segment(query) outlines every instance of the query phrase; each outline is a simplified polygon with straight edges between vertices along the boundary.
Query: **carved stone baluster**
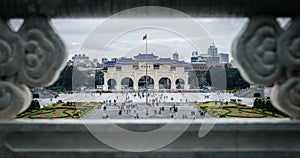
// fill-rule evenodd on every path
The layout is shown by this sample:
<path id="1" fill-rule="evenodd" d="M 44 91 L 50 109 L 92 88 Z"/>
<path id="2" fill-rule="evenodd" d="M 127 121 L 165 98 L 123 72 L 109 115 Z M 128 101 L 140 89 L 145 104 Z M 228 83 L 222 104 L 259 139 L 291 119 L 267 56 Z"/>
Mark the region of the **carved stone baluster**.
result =
<path id="1" fill-rule="evenodd" d="M 245 28 L 234 42 L 233 47 L 233 57 L 237 63 L 243 77 L 250 83 L 264 85 L 274 83 L 276 84 L 272 91 L 271 100 L 275 107 L 293 118 L 300 119 L 300 49 L 300 18 L 296 18 L 292 20 L 292 24 L 284 31 L 282 31 L 274 18 L 266 16 L 261 16 L 259 17 L 250 18 L 250 21 Z"/>
<path id="2" fill-rule="evenodd" d="M 58 79 L 60 72 L 64 67 L 66 63 L 67 57 L 64 46 L 58 35 L 55 34 L 49 23 L 48 19 L 42 18 L 33 17 L 33 18 L 24 19 L 24 23 L 21 28 L 19 32 L 23 39 L 25 44 L 25 57 L 23 61 L 23 66 L 19 73 L 19 78 L 22 79 L 22 82 L 29 86 L 35 87 L 39 87 L 48 86 L 55 82 Z"/>
<path id="3" fill-rule="evenodd" d="M 276 52 L 276 41 L 282 31 L 280 27 L 276 22 L 275 18 L 271 17 L 253 17 L 255 18 L 250 18 L 249 22 L 246 26 L 238 36 L 236 40 L 234 41 L 232 50 L 233 56 L 238 66 L 238 68 L 246 81 L 253 84 L 268 84 L 278 80 L 281 76 L 282 72 L 282 68 L 278 60 L 278 52 Z"/>
<path id="4" fill-rule="evenodd" d="M 30 17 L 30 18 L 24 20 L 22 27 L 18 33 L 12 32 L 5 21 L 6 20 L 0 19 L 0 119 L 10 119 L 27 109 L 30 104 L 32 96 L 27 86 L 34 87 L 50 86 L 58 77 L 66 62 L 67 55 L 63 44 L 59 37 L 54 32 L 51 27 L 47 18 Z"/>
<path id="5" fill-rule="evenodd" d="M 276 85 L 272 91 L 272 102 L 276 108 L 292 117 L 296 119 L 300 119 L 300 78 L 293 77 L 293 78 L 288 79 L 287 81 L 282 84 Z"/>
<path id="6" fill-rule="evenodd" d="M 23 111 L 29 106 L 31 99 L 31 94 L 29 90 L 25 85 L 20 83 L 17 78 L 17 74 L 20 69 L 20 64 L 24 58 L 24 48 L 23 43 L 21 38 L 18 34 L 11 31 L 7 24 L 5 20 L 0 19 L 0 74 L 0 119 L 7 118 L 13 118 L 19 113 Z"/>
<path id="7" fill-rule="evenodd" d="M 285 70 L 285 82 L 281 83 L 274 88 L 272 95 L 272 99 L 273 103 L 277 108 L 293 117 L 293 118 L 300 119 L 300 17 L 295 18 L 287 25 L 288 27 L 284 33 L 282 34 L 278 40 L 277 45 L 278 50 L 280 59 L 280 63 L 281 63 Z"/>

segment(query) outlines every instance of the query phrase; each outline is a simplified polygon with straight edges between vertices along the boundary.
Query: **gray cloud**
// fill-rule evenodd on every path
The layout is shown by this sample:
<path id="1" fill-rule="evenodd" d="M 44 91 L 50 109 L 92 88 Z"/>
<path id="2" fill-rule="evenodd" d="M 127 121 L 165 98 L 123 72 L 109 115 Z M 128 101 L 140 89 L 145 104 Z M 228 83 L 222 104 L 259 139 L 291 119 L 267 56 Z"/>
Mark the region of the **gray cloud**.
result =
<path id="1" fill-rule="evenodd" d="M 148 33 L 149 40 L 149 44 L 159 44 L 161 48 L 157 48 L 156 50 L 162 49 L 162 53 L 156 52 L 154 53 L 163 54 L 171 54 L 167 51 L 179 50 L 182 56 L 190 56 L 191 51 L 197 50 L 191 44 L 190 42 L 200 44 L 199 53 L 206 53 L 207 49 L 213 37 L 220 52 L 231 53 L 231 44 L 233 40 L 248 20 L 245 18 L 207 18 L 193 19 L 194 23 L 189 20 L 175 19 L 166 19 L 162 18 L 154 19 L 125 19 L 56 19 L 52 20 L 54 28 L 64 41 L 69 51 L 71 56 L 76 53 L 79 53 L 79 47 L 94 53 L 90 54 L 95 58 L 99 58 L 107 46 L 108 42 L 104 39 L 111 39 L 113 42 L 108 50 L 107 54 L 112 54 L 118 56 L 125 54 L 130 50 L 140 50 L 135 48 L 143 45 L 145 43 L 141 39 L 144 34 Z M 11 21 L 14 30 L 17 31 L 23 20 L 17 19 Z M 136 26 L 149 26 L 146 28 L 136 28 L 132 30 L 122 30 L 122 28 L 130 28 L 131 24 L 136 22 Z M 282 27 L 287 24 L 290 19 L 286 18 L 282 18 L 278 20 Z M 172 30 L 176 29 L 176 32 L 171 32 L 163 29 L 159 30 L 157 26 L 161 26 L 166 27 Z M 185 32 L 184 37 L 179 36 L 181 32 Z M 162 47 L 168 47 L 173 49 L 165 49 Z M 194 27 L 188 25 L 199 25 Z"/>
<path id="2" fill-rule="evenodd" d="M 91 55 L 96 58 L 102 55 L 108 43 L 104 39 L 111 39 L 110 48 L 106 50 L 108 54 L 119 56 L 130 50 L 140 50 L 135 48 L 145 44 L 141 39 L 144 34 L 148 32 L 149 42 L 150 45 L 160 44 L 160 47 L 169 47 L 173 49 L 165 49 L 161 48 L 162 52 L 154 52 L 161 54 L 171 54 L 167 51 L 179 50 L 183 56 L 190 56 L 191 51 L 197 50 L 188 42 L 197 43 L 201 45 L 198 51 L 201 53 L 206 53 L 207 49 L 213 37 L 220 52 L 231 53 L 231 43 L 248 20 L 245 18 L 205 18 L 191 19 L 195 21 L 194 23 L 187 17 L 185 20 L 172 18 L 168 19 L 161 18 L 155 19 L 151 18 L 145 19 L 125 19 L 110 18 L 104 19 L 56 19 L 52 20 L 55 31 L 59 34 L 65 43 L 71 56 L 76 53 L 79 53 L 79 50 L 82 46 L 83 50 L 89 50 L 88 52 L 80 51 L 83 53 L 93 52 Z M 154 29 L 149 29 L 149 26 L 157 27 L 158 26 L 166 26 L 171 29 L 176 29 L 177 33 L 186 32 L 185 38 L 181 37 L 176 34 L 172 35 L 166 30 L 155 31 Z M 16 32 L 24 20 L 18 19 L 11 20 L 12 27 Z M 148 26 L 148 29 L 122 30 L 122 28 L 130 28 L 134 22 L 139 26 Z M 278 21 L 282 27 L 286 25 L 290 19 L 288 18 L 279 18 Z M 201 36 L 195 34 L 198 30 L 202 30 Z M 191 27 L 187 25 L 195 25 L 199 25 L 195 27 Z M 124 34 L 120 36 L 120 33 L 126 33 Z M 120 37 L 115 39 L 111 37 Z M 187 41 L 186 38 L 190 40 L 192 41 Z"/>

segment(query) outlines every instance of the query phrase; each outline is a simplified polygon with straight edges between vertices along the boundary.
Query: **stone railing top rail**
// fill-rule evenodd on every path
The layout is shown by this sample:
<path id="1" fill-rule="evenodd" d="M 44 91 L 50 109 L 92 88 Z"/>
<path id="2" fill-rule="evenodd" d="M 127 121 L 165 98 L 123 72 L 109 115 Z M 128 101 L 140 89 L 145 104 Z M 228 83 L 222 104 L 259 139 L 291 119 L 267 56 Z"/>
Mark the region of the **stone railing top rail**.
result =
<path id="1" fill-rule="evenodd" d="M 135 153 L 122 151 L 115 149 L 99 140 L 94 136 L 100 136 L 91 134 L 85 126 L 93 126 L 98 130 L 93 132 L 105 136 L 112 139 L 122 138 L 123 134 L 121 131 L 116 131 L 112 130 L 110 121 L 121 127 L 131 131 L 148 131 L 165 124 L 168 120 L 133 120 L 129 121 L 119 120 L 84 120 L 66 120 L 62 119 L 56 120 L 4 120 L 0 121 L 0 153 L 1 157 L 71 157 L 161 157 L 215 157 L 255 157 L 282 157 L 299 157 L 300 142 L 298 140 L 300 132 L 300 121 L 296 121 L 287 119 L 219 119 L 210 132 L 204 137 L 198 137 L 199 126 L 207 124 L 214 123 L 215 120 L 207 120 L 203 123 L 201 120 L 197 120 L 189 126 L 186 131 L 173 142 L 163 148 L 148 152 L 139 152 Z M 178 120 L 176 123 L 170 124 L 165 137 L 170 134 L 175 133 L 185 124 L 189 122 L 188 120 Z M 137 143 L 142 142 L 143 145 L 148 145 L 149 138 L 146 142 L 132 137 L 125 143 Z"/>
<path id="2" fill-rule="evenodd" d="M 168 129 L 171 131 L 181 130 L 181 125 L 190 124 L 190 121 L 186 120 L 179 120 L 172 122 L 167 119 L 162 120 L 152 119 L 127 120 L 74 120 L 66 119 L 50 120 L 47 119 L 43 120 L 0 120 L 0 128 L 2 132 L 11 132 L 15 131 L 22 132 L 28 132 L 32 131 L 39 132 L 81 132 L 87 132 L 86 126 L 104 127 L 96 129 L 100 132 L 111 132 L 109 126 L 115 125 L 119 125 L 128 129 L 135 130 L 144 130 L 158 128 L 167 123 L 175 128 Z M 242 119 L 215 119 L 195 120 L 193 121 L 187 131 L 194 132 L 199 131 L 199 126 L 206 124 L 214 124 L 212 131 L 218 132 L 219 131 L 235 131 L 239 132 L 262 131 L 266 132 L 269 131 L 278 131 L 276 132 L 285 131 L 300 131 L 300 120 L 280 119 Z"/>
<path id="3" fill-rule="evenodd" d="M 270 14 L 277 17 L 288 17 L 296 15 L 300 13 L 298 0 L 212 0 L 170 0 L 116 0 L 51 0 L 0 0 L 0 16 L 7 18 L 25 18 L 33 15 L 38 16 L 45 16 L 49 18 L 61 18 L 106 17 L 127 9 L 144 6 L 157 6 L 166 7 L 178 10 L 195 17 L 203 16 L 216 17 L 226 17 L 230 16 L 249 17 L 257 15 Z M 167 13 L 157 13 L 157 17 L 167 16 L 165 17 L 175 16 Z M 132 17 L 137 17 L 137 15 L 132 15 Z M 145 10 L 145 15 L 148 13 Z"/>

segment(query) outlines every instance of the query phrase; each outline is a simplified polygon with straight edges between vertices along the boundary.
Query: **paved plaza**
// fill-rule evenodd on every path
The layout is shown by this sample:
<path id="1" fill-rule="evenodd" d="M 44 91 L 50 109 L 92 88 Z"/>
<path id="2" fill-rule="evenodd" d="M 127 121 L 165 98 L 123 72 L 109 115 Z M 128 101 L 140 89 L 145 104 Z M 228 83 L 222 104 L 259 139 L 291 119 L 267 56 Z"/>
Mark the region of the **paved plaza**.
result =
<path id="1" fill-rule="evenodd" d="M 199 111 L 189 103 L 159 103 L 161 104 L 151 106 L 144 103 L 131 104 L 127 105 L 123 105 L 118 103 L 117 105 L 107 105 L 100 107 L 91 114 L 88 118 L 89 119 L 103 119 L 107 118 L 112 119 L 145 119 L 158 118 L 162 119 L 164 118 L 185 119 L 192 119 L 205 117 L 202 115 L 200 115 Z"/>
<path id="2" fill-rule="evenodd" d="M 38 99 L 42 107 L 55 103 L 59 101 L 68 102 L 100 102 L 105 104 L 96 107 L 94 111 L 89 114 L 86 118 L 89 119 L 140 119 L 163 118 L 186 119 L 195 119 L 204 117 L 195 106 L 194 102 L 226 101 L 230 101 L 230 99 L 241 99 L 243 104 L 252 106 L 254 99 L 252 98 L 238 98 L 228 93 L 155 93 L 151 92 L 148 96 L 148 104 L 146 104 L 146 98 L 145 93 L 101 93 L 103 94 L 95 93 L 82 93 L 64 94 L 60 94 L 58 98 Z"/>

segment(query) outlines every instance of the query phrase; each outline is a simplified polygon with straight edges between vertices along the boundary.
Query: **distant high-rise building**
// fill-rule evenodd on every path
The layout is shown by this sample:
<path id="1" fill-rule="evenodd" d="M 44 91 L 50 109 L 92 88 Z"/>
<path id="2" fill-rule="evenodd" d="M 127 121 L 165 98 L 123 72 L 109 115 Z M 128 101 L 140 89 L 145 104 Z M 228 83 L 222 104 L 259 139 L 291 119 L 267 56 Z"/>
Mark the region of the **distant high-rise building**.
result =
<path id="1" fill-rule="evenodd" d="M 119 60 L 116 58 L 112 58 L 111 61 L 116 62 Z"/>
<path id="2" fill-rule="evenodd" d="M 224 66 L 231 67 L 231 65 L 229 63 L 229 54 L 225 53 L 218 53 L 218 49 L 215 44 L 214 39 L 208 49 L 208 52 L 204 54 L 200 54 L 196 51 L 193 51 L 192 53 L 191 60 L 191 64 L 195 64 L 193 66 L 194 70 L 198 69 L 205 70 L 205 65 L 207 65 L 207 67 L 216 66 Z"/>
<path id="3" fill-rule="evenodd" d="M 236 64 L 234 60 L 231 60 L 230 64 L 232 65 L 232 68 L 237 68 Z"/>
<path id="4" fill-rule="evenodd" d="M 173 59 L 174 61 L 178 61 L 179 59 L 179 55 L 176 51 L 174 54 L 173 52 Z"/>
<path id="5" fill-rule="evenodd" d="M 73 60 L 68 60 L 67 65 L 68 66 L 73 66 Z"/>
<path id="6" fill-rule="evenodd" d="M 73 65 L 73 66 L 80 67 L 91 67 L 93 66 L 92 62 L 88 59 L 90 58 L 84 54 L 76 54 L 72 57 Z"/>
<path id="7" fill-rule="evenodd" d="M 197 62 L 198 61 L 198 57 L 194 57 L 192 55 L 191 59 L 191 62 Z"/>
<path id="8" fill-rule="evenodd" d="M 108 62 L 108 59 L 106 58 L 102 58 L 102 63 L 104 64 Z"/>
<path id="9" fill-rule="evenodd" d="M 192 53 L 192 57 L 198 57 L 199 55 L 197 51 L 193 51 Z"/>
<path id="10" fill-rule="evenodd" d="M 191 62 L 197 62 L 201 60 L 202 59 L 198 52 L 199 51 L 193 51 L 192 54 L 191 58 Z"/>
<path id="11" fill-rule="evenodd" d="M 209 48 L 208 47 L 208 52 L 209 58 L 207 58 L 207 62 L 212 65 L 214 64 L 218 64 L 219 62 L 218 49 L 215 45 L 214 40 L 213 41 Z"/>
<path id="12" fill-rule="evenodd" d="M 229 54 L 225 53 L 219 53 L 220 63 L 229 63 Z"/>
<path id="13" fill-rule="evenodd" d="M 218 57 L 218 49 L 215 45 L 214 40 L 208 49 L 208 55 L 210 55 L 212 57 Z"/>

